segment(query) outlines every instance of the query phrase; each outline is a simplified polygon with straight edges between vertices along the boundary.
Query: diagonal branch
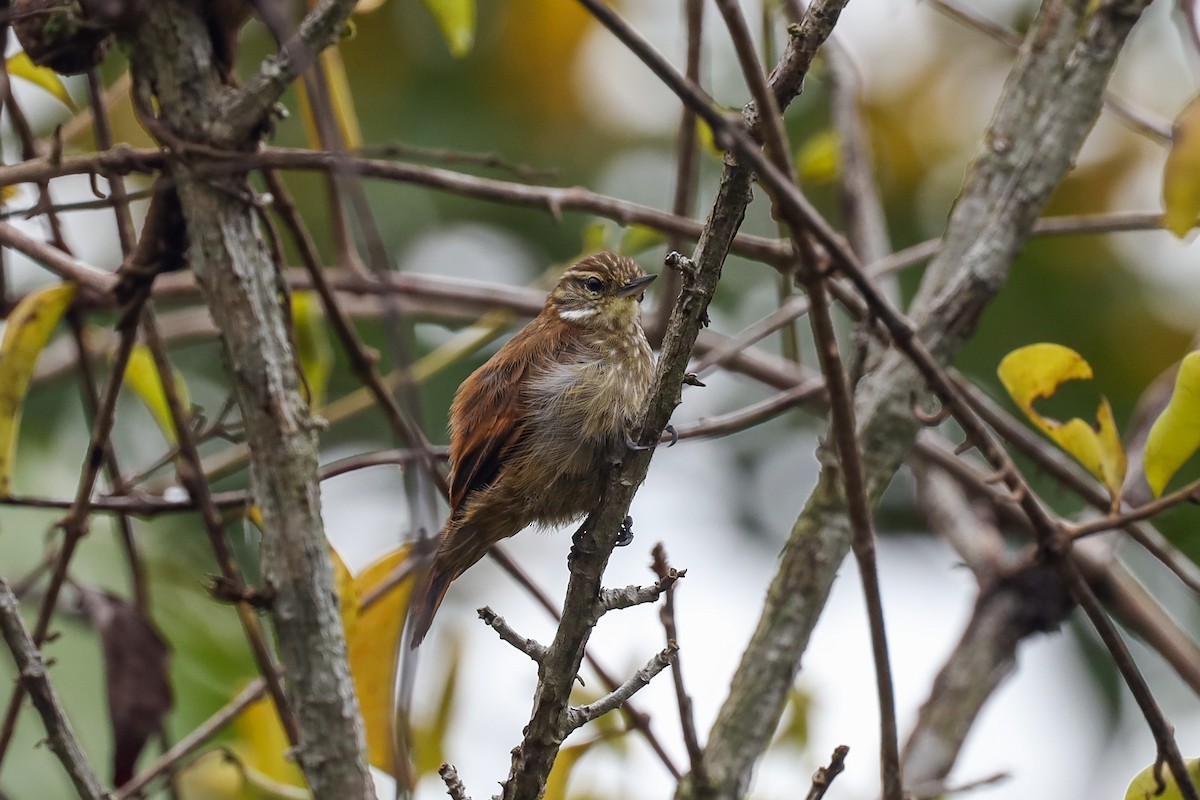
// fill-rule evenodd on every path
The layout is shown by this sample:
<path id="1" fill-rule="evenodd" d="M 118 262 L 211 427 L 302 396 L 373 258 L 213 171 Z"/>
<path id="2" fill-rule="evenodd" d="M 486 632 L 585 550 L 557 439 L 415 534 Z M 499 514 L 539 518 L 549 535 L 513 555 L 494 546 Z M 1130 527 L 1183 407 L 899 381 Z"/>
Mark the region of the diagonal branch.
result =
<path id="1" fill-rule="evenodd" d="M 88 761 L 47 675 L 47 664 L 26 627 L 20 613 L 19 604 L 7 581 L 0 577 L 0 631 L 13 654 L 21 684 L 28 692 L 45 725 L 49 746 L 62 763 L 80 797 L 86 800 L 111 800 L 112 795 L 104 789 Z"/>
<path id="2" fill-rule="evenodd" d="M 266 58 L 256 74 L 244 82 L 244 87 L 225 102 L 223 113 L 213 120 L 213 140 L 240 143 L 264 125 L 274 105 L 288 88 L 316 59 L 320 52 L 337 41 L 356 5 L 356 0 L 318 0 L 300 24 L 296 32 L 283 43 L 277 53 Z"/>

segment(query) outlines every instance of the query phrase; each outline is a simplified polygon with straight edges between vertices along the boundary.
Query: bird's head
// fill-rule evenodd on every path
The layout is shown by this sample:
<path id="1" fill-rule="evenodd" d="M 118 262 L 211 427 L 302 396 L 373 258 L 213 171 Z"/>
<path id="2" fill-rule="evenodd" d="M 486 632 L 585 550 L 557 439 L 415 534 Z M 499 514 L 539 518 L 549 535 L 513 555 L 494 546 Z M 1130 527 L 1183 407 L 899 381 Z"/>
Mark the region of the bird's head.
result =
<path id="1" fill-rule="evenodd" d="M 647 275 L 637 263 L 630 258 L 610 252 L 602 252 L 585 257 L 567 269 L 547 299 L 547 310 L 553 310 L 562 321 L 591 328 L 609 329 L 626 327 L 637 323 L 640 316 L 639 304 L 647 284 L 655 279 L 657 275 Z"/>

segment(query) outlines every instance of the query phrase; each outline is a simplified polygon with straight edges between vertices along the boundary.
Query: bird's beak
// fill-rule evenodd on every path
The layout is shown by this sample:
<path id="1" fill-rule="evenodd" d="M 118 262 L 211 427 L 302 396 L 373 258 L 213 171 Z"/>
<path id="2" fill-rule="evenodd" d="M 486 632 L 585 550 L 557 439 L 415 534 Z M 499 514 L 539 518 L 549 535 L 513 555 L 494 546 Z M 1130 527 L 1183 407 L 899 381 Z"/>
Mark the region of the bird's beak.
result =
<path id="1" fill-rule="evenodd" d="M 630 297 L 641 293 L 646 285 L 656 279 L 657 274 L 651 274 L 636 278 L 626 284 L 616 292 L 616 296 L 621 298 Z"/>

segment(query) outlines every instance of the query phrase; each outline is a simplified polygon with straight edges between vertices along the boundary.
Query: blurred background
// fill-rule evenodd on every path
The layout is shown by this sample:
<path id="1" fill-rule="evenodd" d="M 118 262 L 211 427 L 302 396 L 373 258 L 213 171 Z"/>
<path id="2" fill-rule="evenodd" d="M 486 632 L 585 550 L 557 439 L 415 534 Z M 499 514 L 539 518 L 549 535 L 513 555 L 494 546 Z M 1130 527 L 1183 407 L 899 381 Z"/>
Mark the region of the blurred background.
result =
<path id="1" fill-rule="evenodd" d="M 451 55 L 430 14 L 419 4 L 391 0 L 359 16 L 341 48 L 364 142 L 494 153 L 507 162 L 553 171 L 549 181 L 666 209 L 673 193 L 678 104 L 642 65 L 574 3 L 521 0 L 480 4 L 474 45 L 461 59 Z M 794 410 L 744 433 L 660 450 L 634 506 L 636 540 L 613 558 L 608 585 L 650 582 L 649 550 L 659 540 L 686 577 L 678 589 L 679 644 L 702 738 L 711 724 L 756 618 L 780 548 L 817 477 L 816 443 L 825 423 Z M 1000 398 L 994 367 L 1004 354 L 1024 344 L 1047 340 L 1073 347 L 1094 366 L 1097 378 L 1055 408 L 1090 418 L 1100 393 L 1109 398 L 1122 425 L 1145 387 L 1192 347 L 1200 305 L 1200 249 L 1161 231 L 1035 239 L 1029 243 L 958 366 Z M 1014 57 L 1009 48 L 915 0 L 854 0 L 835 31 L 856 68 L 892 244 L 897 250 L 939 235 Z M 952 778 L 955 784 L 1007 772 L 1008 780 L 977 791 L 989 799 L 1122 797 L 1127 781 L 1154 758 L 1153 739 L 1085 622 L 1024 645 L 1018 670 L 988 705 Z M 488 604 L 525 635 L 548 641 L 553 621 L 493 564 L 486 560 L 455 584 L 424 648 L 417 688 L 417 717 L 430 717 L 444 696 L 453 704 L 444 752 L 477 797 L 507 775 L 509 754 L 528 718 L 535 673 L 531 663 L 478 622 L 474 609 Z M 583 214 L 549 215 L 376 180 L 366 185 L 391 262 L 401 271 L 545 289 L 547 271 L 599 242 L 616 246 L 624 231 Z M 780 740 L 760 767 L 752 798 L 796 798 L 837 743 L 852 749 L 829 797 L 872 798 L 877 788 L 877 713 L 866 621 L 852 561 L 846 563 L 806 656 Z M 216 569 L 196 519 L 182 514 L 138 522 L 135 529 L 148 566 L 155 621 L 174 650 L 172 739 L 194 728 L 256 674 L 233 610 L 206 597 L 205 576 Z M 881 571 L 902 736 L 969 615 L 977 586 L 947 546 L 929 534 L 903 471 L 880 508 Z M 1159 211 L 1166 148 L 1105 115 L 1047 212 Z M 26 408 L 16 483 L 18 493 L 70 498 L 89 437 L 75 381 L 61 377 L 38 383 Z M 409 535 L 403 477 L 395 467 L 380 467 L 328 480 L 323 489 L 328 534 L 352 571 L 362 568 Z M 1197 63 L 1171 5 L 1160 1 L 1134 31 L 1110 88 L 1168 125 L 1197 90 Z M 110 748 L 100 644 L 88 627 L 65 618 L 48 652 L 55 660 L 52 676 L 89 753 L 102 765 Z M 642 740 L 631 734 L 589 749 L 573 772 L 569 796 L 596 799 L 665 797 L 675 784 Z M 830 129 L 828 73 L 820 59 L 786 118 L 809 195 L 836 224 L 835 166 L 821 167 Z M 772 268 L 731 256 L 711 312 L 713 330 L 732 335 L 777 307 L 778 280 Z M 40 721 L 24 715 L 0 784 L 11 798 L 71 797 L 66 781 L 44 746 Z M 604 619 L 592 647 L 610 671 L 627 676 L 664 644 L 655 609 L 643 607 Z M 0 567 L 9 578 L 23 575 L 43 557 L 58 513 L 0 506 Z M 1133 645 L 1187 756 L 1200 754 L 1197 698 L 1156 657 Z M 747 379 L 716 371 L 685 392 L 675 425 L 741 408 L 770 394 Z M 712 7 L 706 9 L 704 86 L 723 104 L 736 109 L 749 99 L 722 24 Z M 569 536 L 527 532 L 510 541 L 510 554 L 556 599 L 562 596 Z M 195 403 L 214 415 L 225 398 L 219 348 L 209 340 L 172 349 Z M 99 516 L 72 571 L 79 580 L 126 592 L 125 567 L 108 522 Z M 621 2 L 621 13 L 678 65 L 685 50 L 680 2 Z M 121 259 L 110 211 L 68 213 L 66 238 L 82 260 L 113 269 Z M 128 469 L 152 463 L 167 446 L 142 405 L 123 397 L 114 438 Z M 456 385 L 499 346 L 494 343 L 435 375 L 419 393 L 429 438 L 443 444 L 446 413 Z M 371 410 L 324 432 L 323 461 L 392 446 L 383 418 Z M 636 698 L 677 763 L 686 763 L 670 681 L 665 674 Z M 286 178 L 326 258 L 334 257 L 323 184 L 311 174 Z M 1135 570 L 1190 631 L 1200 628 L 1195 604 L 1160 567 L 1130 551 Z M 43 91 L 18 81 L 17 94 L 43 136 L 73 115 Z M 1023 32 L 1037 8 L 1026 0 L 976 0 L 973 10 L 998 24 Z M 1200 555 L 1194 507 L 1164 517 L 1160 526 L 1185 553 Z M 9 252 L 10 290 L 17 294 L 54 281 L 44 270 Z M 265 28 L 252 21 L 243 33 L 240 63 L 247 70 L 273 49 Z M 448 340 L 456 326 L 423 318 L 415 325 L 416 356 Z M 696 215 L 706 215 L 721 167 L 718 156 L 703 154 Z M 308 142 L 295 95 L 273 141 L 293 147 Z M 35 200 L 31 192 L 5 201 L 9 220 L 45 238 L 46 224 L 14 214 Z M 778 235 L 761 195 L 742 226 L 749 234 Z M 55 180 L 53 195 L 60 203 L 92 197 L 86 178 Z M 328 394 L 336 398 L 358 387 L 338 349 Z M 146 146 L 147 136 L 117 108 L 117 138 Z M 233 533 L 249 569 L 257 558 L 253 529 Z M 7 118 L 0 129 L 5 162 L 21 158 Z M 364 319 L 361 329 L 371 345 L 386 349 L 379 320 Z M 1075 510 L 1071 499 L 1030 475 L 1061 512 Z M 906 297 L 915 289 L 920 270 L 909 270 L 898 282 Z M 649 271 L 660 270 L 662 246 L 639 258 Z M 442 796 L 436 775 L 421 785 L 418 797 Z M 108 83 L 125 68 L 116 55 L 103 68 Z M 777 9 L 773 11 L 775 53 L 785 37 Z M 10 660 L 0 657 L 0 686 L 13 678 Z M 233 475 L 217 488 L 244 487 L 245 475 Z M 458 676 L 449 696 L 442 691 L 454 662 Z M 85 87 L 69 78 L 68 89 L 82 104 Z M 86 131 L 70 143 L 76 150 L 91 147 Z M 746 1 L 746 15 L 758 20 L 762 6 Z M 760 345 L 778 352 L 779 336 Z"/>

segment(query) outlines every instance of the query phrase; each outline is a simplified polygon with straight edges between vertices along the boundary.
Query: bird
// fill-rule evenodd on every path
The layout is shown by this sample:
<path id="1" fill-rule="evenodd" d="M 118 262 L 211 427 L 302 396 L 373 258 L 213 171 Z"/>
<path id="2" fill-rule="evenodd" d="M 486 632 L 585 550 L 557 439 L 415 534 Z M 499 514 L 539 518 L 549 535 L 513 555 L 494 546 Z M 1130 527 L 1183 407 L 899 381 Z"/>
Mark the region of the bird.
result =
<path id="1" fill-rule="evenodd" d="M 658 276 L 645 273 L 636 261 L 614 252 L 591 253 L 567 268 L 549 294 L 541 312 L 460 385 L 449 410 L 450 449 L 449 514 L 429 568 L 416 587 L 410 611 L 411 649 L 423 641 L 451 583 L 479 560 L 497 543 L 531 525 L 554 526 L 576 521 L 600 503 L 607 461 L 623 445 L 633 446 L 630 432 L 649 390 L 654 375 L 654 357 L 640 321 L 640 305 L 646 286 Z"/>

